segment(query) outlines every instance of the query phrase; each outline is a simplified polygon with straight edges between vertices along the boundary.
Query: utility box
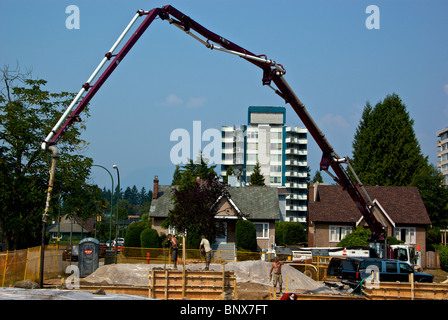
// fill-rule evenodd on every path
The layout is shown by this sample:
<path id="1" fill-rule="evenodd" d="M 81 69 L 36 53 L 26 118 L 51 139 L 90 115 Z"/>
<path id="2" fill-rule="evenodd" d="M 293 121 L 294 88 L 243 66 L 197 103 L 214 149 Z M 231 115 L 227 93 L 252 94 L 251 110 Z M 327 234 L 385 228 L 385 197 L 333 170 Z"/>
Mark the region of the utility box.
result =
<path id="1" fill-rule="evenodd" d="M 79 276 L 82 278 L 87 276 L 94 272 L 98 268 L 99 264 L 99 255 L 100 245 L 98 240 L 94 238 L 85 238 L 79 242 L 79 255 L 78 260 Z"/>

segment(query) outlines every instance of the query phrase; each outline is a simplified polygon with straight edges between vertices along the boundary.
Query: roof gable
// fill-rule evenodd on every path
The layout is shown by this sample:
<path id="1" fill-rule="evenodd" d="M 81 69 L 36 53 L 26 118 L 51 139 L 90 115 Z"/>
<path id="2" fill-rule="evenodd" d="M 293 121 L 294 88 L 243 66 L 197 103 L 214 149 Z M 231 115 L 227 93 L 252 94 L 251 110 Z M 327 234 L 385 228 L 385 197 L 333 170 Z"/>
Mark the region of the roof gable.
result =
<path id="1" fill-rule="evenodd" d="M 386 213 L 389 220 L 396 224 L 419 225 L 426 225 L 431 224 L 428 214 L 424 205 L 417 187 L 379 186 L 366 186 L 365 188 L 372 199 L 376 199 L 381 205 L 382 210 Z M 318 190 L 319 197 L 316 202 L 309 204 L 309 215 L 311 221 L 345 223 L 357 223 L 362 216 L 355 204 L 347 193 L 339 186 L 319 185 Z"/>

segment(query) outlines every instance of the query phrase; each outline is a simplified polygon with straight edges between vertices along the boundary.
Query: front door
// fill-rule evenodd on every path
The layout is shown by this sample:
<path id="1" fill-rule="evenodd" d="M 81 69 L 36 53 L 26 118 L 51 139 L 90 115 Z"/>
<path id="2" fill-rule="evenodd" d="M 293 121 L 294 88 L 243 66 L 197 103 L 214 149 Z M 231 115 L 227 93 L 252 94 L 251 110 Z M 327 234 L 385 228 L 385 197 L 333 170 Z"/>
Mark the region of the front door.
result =
<path id="1" fill-rule="evenodd" d="M 215 241 L 215 245 L 217 246 L 221 243 L 226 243 L 227 241 L 227 222 L 217 222 L 222 225 L 223 232 L 219 233 L 217 233 Z"/>

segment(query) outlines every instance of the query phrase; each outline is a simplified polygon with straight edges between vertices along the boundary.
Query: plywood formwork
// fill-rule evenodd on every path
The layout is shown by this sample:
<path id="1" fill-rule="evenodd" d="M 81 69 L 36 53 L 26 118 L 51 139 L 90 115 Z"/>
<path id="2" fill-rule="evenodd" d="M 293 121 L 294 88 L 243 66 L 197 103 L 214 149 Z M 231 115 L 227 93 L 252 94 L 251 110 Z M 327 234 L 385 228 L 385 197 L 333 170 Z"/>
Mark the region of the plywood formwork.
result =
<path id="1" fill-rule="evenodd" d="M 448 299 L 448 284 L 430 283 L 420 283 L 416 282 L 412 283 L 394 282 L 381 282 L 373 286 L 363 287 L 363 295 L 372 300 L 444 300 Z"/>
<path id="2" fill-rule="evenodd" d="M 173 300 L 185 299 L 206 300 L 220 300 L 232 298 L 236 300 L 236 280 L 234 272 L 226 272 L 223 268 L 223 272 L 209 271 L 185 271 L 167 270 L 151 270 L 149 277 L 149 289 L 148 296 L 151 298 Z"/>

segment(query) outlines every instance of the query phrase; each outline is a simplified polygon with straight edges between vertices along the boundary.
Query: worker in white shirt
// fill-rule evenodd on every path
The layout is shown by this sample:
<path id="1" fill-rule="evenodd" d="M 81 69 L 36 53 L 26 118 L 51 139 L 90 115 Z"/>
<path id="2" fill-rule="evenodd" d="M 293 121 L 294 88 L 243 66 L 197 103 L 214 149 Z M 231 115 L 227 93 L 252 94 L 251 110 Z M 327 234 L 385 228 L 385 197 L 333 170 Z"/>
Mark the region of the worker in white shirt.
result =
<path id="1" fill-rule="evenodd" d="M 211 260 L 212 248 L 211 250 L 210 242 L 206 239 L 204 235 L 201 236 L 202 239 L 199 248 L 200 251 L 202 247 L 205 252 L 205 256 L 206 266 L 204 270 L 208 271 Z"/>

